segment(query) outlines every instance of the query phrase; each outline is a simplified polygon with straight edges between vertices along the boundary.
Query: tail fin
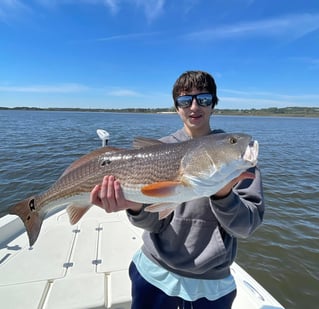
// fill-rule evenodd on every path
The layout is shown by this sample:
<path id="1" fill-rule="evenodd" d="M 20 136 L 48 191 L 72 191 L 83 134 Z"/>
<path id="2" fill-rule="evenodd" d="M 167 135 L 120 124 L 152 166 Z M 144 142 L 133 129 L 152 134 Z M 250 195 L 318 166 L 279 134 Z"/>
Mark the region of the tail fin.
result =
<path id="1" fill-rule="evenodd" d="M 11 214 L 19 216 L 23 222 L 25 226 L 29 240 L 30 247 L 32 246 L 38 238 L 44 217 L 44 214 L 39 213 L 36 206 L 36 200 L 34 196 L 30 198 L 26 199 L 9 208 L 9 214 Z"/>

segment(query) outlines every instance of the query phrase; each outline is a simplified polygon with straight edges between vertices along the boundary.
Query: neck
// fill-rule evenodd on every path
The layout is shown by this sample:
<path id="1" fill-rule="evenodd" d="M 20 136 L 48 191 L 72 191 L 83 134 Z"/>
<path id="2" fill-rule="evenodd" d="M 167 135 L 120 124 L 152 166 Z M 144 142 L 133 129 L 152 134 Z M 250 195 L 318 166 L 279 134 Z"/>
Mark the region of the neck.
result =
<path id="1" fill-rule="evenodd" d="M 191 138 L 195 138 L 208 135 L 211 134 L 212 131 L 210 127 L 206 128 L 207 129 L 194 130 L 190 130 L 188 127 L 184 126 L 184 129 L 187 135 Z"/>

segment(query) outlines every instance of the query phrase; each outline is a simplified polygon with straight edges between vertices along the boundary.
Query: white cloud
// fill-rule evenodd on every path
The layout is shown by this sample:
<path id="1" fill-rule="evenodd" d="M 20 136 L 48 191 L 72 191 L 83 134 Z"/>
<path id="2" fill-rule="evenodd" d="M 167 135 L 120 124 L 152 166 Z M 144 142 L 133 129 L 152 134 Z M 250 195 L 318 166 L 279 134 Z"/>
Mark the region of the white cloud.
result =
<path id="1" fill-rule="evenodd" d="M 143 95 L 135 91 L 128 89 L 115 89 L 108 92 L 107 91 L 107 95 L 121 97 L 139 97 Z"/>
<path id="2" fill-rule="evenodd" d="M 7 22 L 12 19 L 23 15 L 23 13 L 28 12 L 29 13 L 33 11 L 32 7 L 35 5 L 41 6 L 47 9 L 49 9 L 71 4 L 74 5 L 79 5 L 81 4 L 95 6 L 101 6 L 105 9 L 110 11 L 114 15 L 118 14 L 121 10 L 121 8 L 129 6 L 134 6 L 141 9 L 143 12 L 147 21 L 151 22 L 157 18 L 162 14 L 164 10 L 165 0 L 35 0 L 31 1 L 21 0 L 0 0 L 0 22 Z"/>
<path id="3" fill-rule="evenodd" d="M 222 92 L 232 94 L 253 97 L 262 97 L 260 96 L 267 97 L 274 97 L 287 100 L 293 100 L 308 99 L 319 100 L 319 94 L 311 94 L 291 95 L 271 92 L 257 91 L 245 91 L 229 89 L 221 89 Z"/>
<path id="4" fill-rule="evenodd" d="M 257 108 L 278 107 L 301 106 L 317 106 L 317 102 L 319 101 L 319 94 L 310 94 L 290 95 L 272 92 L 252 91 L 245 91 L 229 89 L 221 89 L 220 92 L 222 93 L 219 97 L 221 102 L 218 108 L 236 108 L 240 109 L 247 108 Z"/>
<path id="5" fill-rule="evenodd" d="M 141 97 L 147 97 L 147 94 L 138 92 L 124 87 L 112 87 L 114 88 L 106 87 L 92 87 L 76 83 L 63 83 L 65 84 L 43 85 L 0 85 L 0 93 L 18 93 L 51 94 L 56 94 L 63 93 L 61 94 L 74 93 L 84 93 L 82 92 L 91 93 L 98 93 L 101 97 L 105 96 L 122 97 Z"/>
<path id="6" fill-rule="evenodd" d="M 72 4 L 76 5 L 80 4 L 93 5 L 98 5 L 103 6 L 110 10 L 110 12 L 114 15 L 120 12 L 121 8 L 125 6 L 131 5 L 142 8 L 147 20 L 151 21 L 157 18 L 163 11 L 165 0 L 36 0 L 39 4 L 46 7 L 59 6 L 66 4 Z"/>
<path id="7" fill-rule="evenodd" d="M 189 39 L 198 39 L 204 40 L 219 39 L 230 39 L 248 37 L 259 37 L 284 38 L 291 40 L 294 40 L 319 29 L 319 14 L 297 14 L 293 15 L 290 15 L 274 18 L 228 25 L 211 28 L 200 31 L 190 33 L 184 36 Z"/>
<path id="8" fill-rule="evenodd" d="M 135 3 L 139 6 L 141 6 L 144 10 L 147 19 L 150 23 L 152 21 L 162 14 L 163 12 L 165 1 L 163 0 L 135 0 Z"/>
<path id="9" fill-rule="evenodd" d="M 103 37 L 96 40 L 97 41 L 106 41 L 121 40 L 126 39 L 124 40 L 131 39 L 136 39 L 145 37 L 152 36 L 159 34 L 159 32 L 151 32 L 147 33 L 133 33 L 118 35 L 111 36 L 107 37 Z"/>
<path id="10" fill-rule="evenodd" d="M 0 3 L 0 22 L 4 22 L 6 23 L 10 20 L 16 18 L 19 14 L 24 13 L 30 11 L 30 9 L 27 5 L 22 2 L 24 1 L 16 0 L 1 0 Z"/>
<path id="11" fill-rule="evenodd" d="M 110 9 L 112 14 L 116 14 L 118 11 L 119 10 L 118 5 L 118 1 L 116 0 L 105 0 L 104 2 L 106 6 L 108 6 Z"/>
<path id="12" fill-rule="evenodd" d="M 83 85 L 72 83 L 68 84 L 48 85 L 37 85 L 15 86 L 0 86 L 0 92 L 12 92 L 39 93 L 72 93 L 85 91 L 89 90 L 89 87 Z"/>

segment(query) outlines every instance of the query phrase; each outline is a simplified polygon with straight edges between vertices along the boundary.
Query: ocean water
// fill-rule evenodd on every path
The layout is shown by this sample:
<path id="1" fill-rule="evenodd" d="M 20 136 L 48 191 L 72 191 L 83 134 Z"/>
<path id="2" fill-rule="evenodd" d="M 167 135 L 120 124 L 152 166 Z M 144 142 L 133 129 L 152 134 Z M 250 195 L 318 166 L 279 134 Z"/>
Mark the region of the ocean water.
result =
<path id="1" fill-rule="evenodd" d="M 211 122 L 213 128 L 220 128 L 230 132 L 243 132 L 251 134 L 260 144 L 259 164 L 263 177 L 265 199 L 267 207 L 263 225 L 248 239 L 240 240 L 237 261 L 281 303 L 287 308 L 317 308 L 319 300 L 319 159 L 319 119 L 309 118 L 292 118 L 221 116 L 213 115 Z M 102 144 L 95 131 L 99 128 L 107 130 L 110 134 L 109 146 L 130 147 L 134 137 L 139 136 L 158 138 L 173 132 L 182 126 L 177 114 L 142 114 L 32 111 L 0 111 L 0 213 L 4 213 L 9 206 L 30 195 L 47 189 L 61 174 L 66 167 L 80 156 L 99 147 Z"/>

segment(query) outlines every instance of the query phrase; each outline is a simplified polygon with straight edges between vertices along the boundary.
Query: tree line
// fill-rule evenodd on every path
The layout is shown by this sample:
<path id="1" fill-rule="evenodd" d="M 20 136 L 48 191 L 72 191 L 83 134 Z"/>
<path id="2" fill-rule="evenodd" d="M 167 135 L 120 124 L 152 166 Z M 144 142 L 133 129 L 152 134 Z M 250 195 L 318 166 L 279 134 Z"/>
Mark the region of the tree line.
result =
<path id="1" fill-rule="evenodd" d="M 214 113 L 218 115 L 236 115 L 259 116 L 283 116 L 306 117 L 319 117 L 319 107 L 285 107 L 281 108 L 275 107 L 269 107 L 271 108 L 251 109 L 215 109 Z M 6 107 L 0 107 L 0 110 L 15 110 L 38 111 L 60 111 L 83 112 L 104 112 L 137 113 L 171 113 L 175 112 L 175 107 L 165 108 L 124 108 L 120 109 L 84 108 L 49 108 L 27 107 L 16 107 L 12 108 Z"/>

